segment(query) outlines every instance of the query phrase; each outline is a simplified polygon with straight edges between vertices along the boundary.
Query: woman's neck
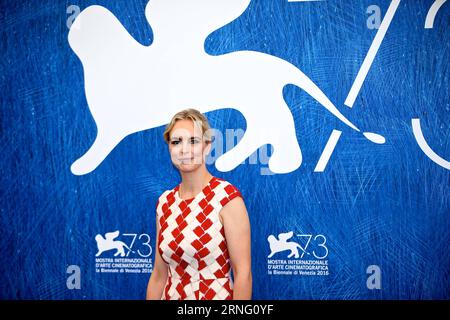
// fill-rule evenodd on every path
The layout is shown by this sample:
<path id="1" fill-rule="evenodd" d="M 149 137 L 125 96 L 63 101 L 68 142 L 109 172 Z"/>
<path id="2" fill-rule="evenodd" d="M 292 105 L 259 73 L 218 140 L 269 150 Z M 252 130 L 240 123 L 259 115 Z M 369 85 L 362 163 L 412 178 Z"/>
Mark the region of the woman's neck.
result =
<path id="1" fill-rule="evenodd" d="M 187 172 L 181 173 L 182 181 L 180 185 L 179 193 L 181 198 L 185 199 L 189 199 L 197 195 L 206 185 L 210 181 L 213 176 L 204 168 L 204 170 L 195 171 L 191 172 Z"/>

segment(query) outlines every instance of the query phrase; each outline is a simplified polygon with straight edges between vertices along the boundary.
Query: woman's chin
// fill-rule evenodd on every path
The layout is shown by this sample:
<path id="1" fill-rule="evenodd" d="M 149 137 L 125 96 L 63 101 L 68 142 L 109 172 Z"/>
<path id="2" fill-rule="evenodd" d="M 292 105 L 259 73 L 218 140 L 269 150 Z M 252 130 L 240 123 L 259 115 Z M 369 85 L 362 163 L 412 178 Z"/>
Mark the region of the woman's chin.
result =
<path id="1" fill-rule="evenodd" d="M 195 171 L 199 168 L 200 168 L 202 164 L 188 163 L 181 163 L 176 166 L 180 171 L 185 172 L 190 172 Z"/>

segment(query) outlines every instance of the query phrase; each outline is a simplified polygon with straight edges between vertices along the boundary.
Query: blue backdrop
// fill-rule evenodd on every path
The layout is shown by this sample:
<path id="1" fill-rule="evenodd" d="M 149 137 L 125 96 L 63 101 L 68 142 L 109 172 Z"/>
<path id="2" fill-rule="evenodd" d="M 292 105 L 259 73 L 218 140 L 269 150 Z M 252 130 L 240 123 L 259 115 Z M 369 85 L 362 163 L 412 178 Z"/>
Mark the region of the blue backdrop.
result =
<path id="1" fill-rule="evenodd" d="M 424 28 L 427 14 L 434 1 L 401 1 L 377 53 L 352 109 L 345 106 L 344 102 L 376 34 L 376 5 L 380 10 L 382 20 L 391 2 L 387 0 L 292 2 L 285 0 L 255 0 L 239 18 L 211 34 L 204 45 L 208 54 L 217 55 L 242 50 L 252 50 L 276 56 L 297 66 L 317 84 L 347 117 L 357 119 L 360 126 L 381 134 L 387 139 L 384 145 L 373 144 L 343 125 L 307 94 L 293 85 L 287 85 L 282 92 L 295 120 L 297 139 L 302 148 L 303 162 L 298 170 L 285 174 L 262 174 L 263 163 L 245 163 L 230 172 L 220 172 L 212 165 L 207 166 L 213 174 L 229 181 L 239 188 L 244 197 L 252 225 L 253 299 L 450 299 L 450 273 L 450 171 L 434 162 L 421 150 L 413 133 L 411 119 L 419 117 L 423 134 L 431 149 L 447 161 L 450 157 L 449 42 L 450 5 L 446 2 L 438 11 L 432 28 Z M 163 137 L 164 125 L 126 137 L 94 172 L 80 176 L 72 174 L 70 167 L 91 145 L 96 135 L 96 128 L 85 97 L 83 66 L 68 44 L 69 25 L 77 7 L 82 10 L 93 4 L 104 6 L 116 16 L 132 36 L 143 45 L 151 45 L 154 35 L 143 14 L 148 0 L 118 1 L 0 1 L 0 84 L 1 216 L 0 299 L 144 299 L 155 250 L 155 207 L 158 196 L 181 181 L 171 162 Z M 212 127 L 222 130 L 246 128 L 245 118 L 232 108 L 207 112 Z M 301 245 L 300 258 L 288 257 L 288 252 L 278 252 L 271 259 L 268 237 L 292 231 L 291 240 Z M 113 250 L 99 254 L 95 236 L 119 230 L 119 240 L 131 247 L 121 261 Z M 344 132 L 324 171 L 313 172 L 333 129 Z M 300 260 L 326 264 L 314 274 L 290 274 L 290 265 L 301 266 Z"/>

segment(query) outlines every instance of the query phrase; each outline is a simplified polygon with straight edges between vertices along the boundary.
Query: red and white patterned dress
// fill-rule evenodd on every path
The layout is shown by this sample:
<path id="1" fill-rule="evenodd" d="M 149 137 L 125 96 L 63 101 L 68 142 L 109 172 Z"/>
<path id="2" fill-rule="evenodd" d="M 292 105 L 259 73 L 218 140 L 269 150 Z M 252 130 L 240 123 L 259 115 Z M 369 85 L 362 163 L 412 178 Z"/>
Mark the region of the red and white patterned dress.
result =
<path id="1" fill-rule="evenodd" d="M 157 208 L 157 217 L 160 229 L 159 242 L 159 252 L 163 260 L 168 264 L 169 270 L 168 278 L 163 293 L 162 300 L 225 300 L 232 299 L 233 293 L 233 282 L 230 276 L 231 270 L 230 260 L 225 237 L 224 227 L 219 218 L 219 212 L 229 201 L 238 196 L 242 197 L 238 189 L 226 181 L 216 177 L 212 177 L 209 182 L 198 195 L 193 198 L 184 200 L 179 197 L 179 185 L 173 189 L 165 191 L 158 199 Z"/>

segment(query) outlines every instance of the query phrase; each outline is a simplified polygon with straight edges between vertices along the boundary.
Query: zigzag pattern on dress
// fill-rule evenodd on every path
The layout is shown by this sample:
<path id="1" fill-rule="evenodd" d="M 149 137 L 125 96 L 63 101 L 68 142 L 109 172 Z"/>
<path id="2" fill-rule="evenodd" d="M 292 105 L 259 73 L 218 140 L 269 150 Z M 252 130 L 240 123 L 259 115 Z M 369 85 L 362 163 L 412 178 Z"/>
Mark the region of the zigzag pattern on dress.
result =
<path id="1" fill-rule="evenodd" d="M 224 227 L 219 218 L 220 210 L 230 201 L 238 196 L 243 197 L 238 189 L 228 182 L 216 177 L 212 177 L 207 185 L 192 199 L 181 199 L 179 195 L 179 185 L 173 189 L 165 191 L 158 200 L 157 207 L 157 217 L 160 229 L 158 250 L 162 258 L 169 266 L 169 275 L 164 290 L 162 300 L 228 300 L 233 298 L 233 282 L 231 276 L 231 265 L 225 237 Z"/>

